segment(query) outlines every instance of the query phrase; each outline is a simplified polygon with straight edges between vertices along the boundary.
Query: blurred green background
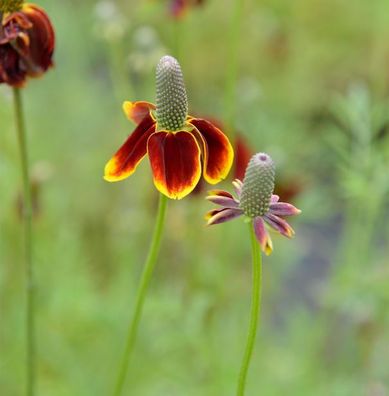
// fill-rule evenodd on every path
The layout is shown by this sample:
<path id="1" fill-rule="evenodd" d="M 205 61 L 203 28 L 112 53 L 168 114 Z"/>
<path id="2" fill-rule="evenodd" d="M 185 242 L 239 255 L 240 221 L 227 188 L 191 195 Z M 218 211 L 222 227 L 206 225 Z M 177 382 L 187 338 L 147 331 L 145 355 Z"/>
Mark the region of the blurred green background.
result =
<path id="1" fill-rule="evenodd" d="M 389 396 L 389 221 L 388 204 L 389 176 L 389 4 L 387 0 L 245 0 L 237 57 L 231 57 L 234 5 L 232 0 L 204 0 L 202 6 L 190 8 L 184 18 L 176 20 L 170 16 L 168 0 L 75 1 L 43 0 L 38 3 L 48 11 L 57 32 L 56 67 L 39 80 L 30 80 L 24 93 L 35 201 L 35 268 L 37 281 L 38 395 L 106 395 L 111 393 L 122 352 L 135 294 L 151 234 L 158 195 L 153 186 L 147 158 L 131 178 L 113 185 L 102 181 L 103 166 L 133 128 L 121 112 L 122 100 L 154 100 L 154 67 L 163 54 L 177 55 L 185 76 L 191 113 L 234 120 L 230 128 L 244 135 L 252 150 L 269 152 L 277 164 L 277 179 L 282 198 L 288 199 L 304 212 L 291 222 L 297 234 L 292 242 L 274 235 L 275 252 L 264 260 L 262 320 L 248 382 L 247 395 Z M 251 283 L 250 246 L 245 223 L 237 221 L 206 229 L 202 215 L 212 206 L 203 199 L 205 191 L 180 201 L 170 201 L 162 249 L 145 306 L 139 334 L 126 385 L 127 396 L 228 396 L 234 394 L 248 323 Z M 0 86 L 0 396 L 22 395 L 24 387 L 25 338 L 24 327 L 25 299 L 20 210 L 21 181 L 18 149 L 14 127 L 11 89 Z M 226 113 L 226 79 L 235 60 L 239 69 L 233 101 L 234 117 Z M 231 189 L 230 180 L 222 188 Z"/>

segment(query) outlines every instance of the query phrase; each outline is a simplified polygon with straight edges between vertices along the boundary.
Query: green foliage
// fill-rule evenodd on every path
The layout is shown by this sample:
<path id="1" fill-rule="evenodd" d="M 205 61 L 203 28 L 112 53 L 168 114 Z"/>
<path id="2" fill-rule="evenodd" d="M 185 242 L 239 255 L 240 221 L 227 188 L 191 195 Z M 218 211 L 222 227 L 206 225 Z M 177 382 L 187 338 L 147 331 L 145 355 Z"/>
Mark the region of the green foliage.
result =
<path id="1" fill-rule="evenodd" d="M 296 194 L 288 200 L 304 211 L 292 224 L 297 233 L 294 241 L 274 237 L 275 252 L 264 260 L 263 318 L 248 381 L 247 396 L 305 396 L 379 396 L 389 394 L 389 292 L 388 161 L 389 157 L 388 82 L 388 1 L 354 2 L 343 0 L 254 0 L 245 4 L 241 43 L 235 129 L 245 136 L 255 152 L 269 152 L 277 166 L 276 185 Z M 41 0 L 41 4 L 52 18 L 57 34 L 56 67 L 39 80 L 31 80 L 24 92 L 32 170 L 35 182 L 35 260 L 37 277 L 38 386 L 40 396 L 107 395 L 111 392 L 154 219 L 157 198 L 146 159 L 127 181 L 108 185 L 102 178 L 103 166 L 133 127 L 121 112 L 123 100 L 155 100 L 155 64 L 164 53 L 174 54 L 178 27 L 181 52 L 178 58 L 185 75 L 190 113 L 224 119 L 224 81 L 228 57 L 224 41 L 233 1 L 204 1 L 204 6 L 192 10 L 176 25 L 166 14 L 167 1 L 121 1 L 113 2 Z M 251 280 L 250 250 L 245 225 L 237 221 L 206 230 L 202 216 L 209 208 L 201 193 L 171 204 L 161 254 L 147 300 L 127 384 L 131 396 L 226 396 L 234 394 L 248 318 Z M 10 90 L 0 85 L 0 395 L 23 395 L 25 350 L 24 323 L 24 274 L 21 248 L 20 193 L 21 184 Z"/>

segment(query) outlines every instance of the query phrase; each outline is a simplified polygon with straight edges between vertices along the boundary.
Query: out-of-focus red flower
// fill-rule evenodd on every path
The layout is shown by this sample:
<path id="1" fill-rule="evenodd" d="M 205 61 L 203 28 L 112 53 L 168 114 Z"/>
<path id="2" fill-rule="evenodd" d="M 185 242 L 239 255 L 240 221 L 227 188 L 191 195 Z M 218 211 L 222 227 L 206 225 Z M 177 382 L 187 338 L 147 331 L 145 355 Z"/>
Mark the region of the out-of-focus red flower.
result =
<path id="1" fill-rule="evenodd" d="M 305 182 L 302 178 L 294 177 L 293 178 L 283 179 L 276 185 L 275 190 L 275 194 L 279 195 L 283 200 L 288 201 L 292 200 L 302 192 L 305 188 Z"/>
<path id="2" fill-rule="evenodd" d="M 241 135 L 237 133 L 235 140 L 234 149 L 235 155 L 235 159 L 233 171 L 233 179 L 243 179 L 244 177 L 246 168 L 249 161 L 253 154 L 253 151 L 249 145 L 246 139 Z"/>
<path id="3" fill-rule="evenodd" d="M 26 3 L 21 5 L 17 11 L 11 12 L 0 13 L 1 24 L 0 25 L 0 83 L 5 83 L 14 87 L 23 87 L 27 77 L 39 77 L 53 65 L 52 59 L 55 43 L 55 34 L 49 18 L 45 11 L 41 8 L 34 4 Z"/>
<path id="4" fill-rule="evenodd" d="M 201 5 L 204 3 L 204 0 L 170 0 L 169 11 L 172 16 L 177 19 L 184 17 L 184 16 L 190 7 L 193 7 Z"/>

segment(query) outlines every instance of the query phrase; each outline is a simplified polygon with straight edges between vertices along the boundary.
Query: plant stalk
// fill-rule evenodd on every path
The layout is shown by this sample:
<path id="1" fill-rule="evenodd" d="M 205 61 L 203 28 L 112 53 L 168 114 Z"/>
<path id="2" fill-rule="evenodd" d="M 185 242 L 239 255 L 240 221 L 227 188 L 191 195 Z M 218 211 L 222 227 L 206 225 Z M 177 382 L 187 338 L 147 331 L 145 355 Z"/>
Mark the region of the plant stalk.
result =
<path id="1" fill-rule="evenodd" d="M 262 273 L 262 265 L 261 254 L 258 242 L 255 236 L 252 220 L 249 225 L 251 241 L 253 269 L 251 310 L 249 328 L 245 351 L 243 357 L 239 376 L 237 392 L 237 396 L 244 396 L 248 371 L 255 344 L 256 336 L 260 318 L 261 289 Z"/>
<path id="2" fill-rule="evenodd" d="M 27 372 L 26 393 L 29 396 L 35 395 L 35 312 L 34 297 L 35 291 L 32 252 L 33 247 L 32 234 L 32 205 L 31 186 L 29 170 L 29 165 L 25 124 L 22 97 L 20 88 L 13 88 L 16 129 L 20 153 L 23 190 L 23 212 L 22 210 L 24 233 L 23 239 L 24 248 L 25 274 L 26 300 L 26 339 L 27 351 L 26 368 Z"/>
<path id="3" fill-rule="evenodd" d="M 139 286 L 136 297 L 135 306 L 131 321 L 128 330 L 127 340 L 122 362 L 120 367 L 114 392 L 114 396 L 119 396 L 122 394 L 123 388 L 127 373 L 129 364 L 136 338 L 145 298 L 148 287 L 154 270 L 160 246 L 166 215 L 167 197 L 160 193 L 158 212 L 152 239 Z"/>

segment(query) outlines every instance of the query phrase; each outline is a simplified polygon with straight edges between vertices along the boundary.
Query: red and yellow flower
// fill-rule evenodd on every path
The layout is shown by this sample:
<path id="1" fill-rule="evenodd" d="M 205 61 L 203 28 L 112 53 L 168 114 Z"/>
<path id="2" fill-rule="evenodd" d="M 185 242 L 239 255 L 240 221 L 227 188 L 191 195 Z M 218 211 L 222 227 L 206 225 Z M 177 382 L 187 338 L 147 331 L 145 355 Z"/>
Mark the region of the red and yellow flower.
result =
<path id="1" fill-rule="evenodd" d="M 208 183 L 215 184 L 226 178 L 233 162 L 233 149 L 228 139 L 221 130 L 208 121 L 200 118 L 196 118 L 186 115 L 188 107 L 182 73 L 178 62 L 170 56 L 165 56 L 160 61 L 157 67 L 157 105 L 145 101 L 132 102 L 124 102 L 123 109 L 127 117 L 137 125 L 134 131 L 106 165 L 104 179 L 110 182 L 122 180 L 134 173 L 141 160 L 148 154 L 156 188 L 163 194 L 172 199 L 180 199 L 186 196 L 194 189 L 202 175 Z"/>
<path id="2" fill-rule="evenodd" d="M 14 87 L 20 87 L 24 85 L 27 77 L 38 77 L 48 70 L 53 64 L 52 59 L 55 43 L 55 34 L 49 18 L 45 11 L 41 8 L 34 4 L 24 3 L 19 0 L 3 0 L 0 4 L 0 83 L 5 83 Z"/>

